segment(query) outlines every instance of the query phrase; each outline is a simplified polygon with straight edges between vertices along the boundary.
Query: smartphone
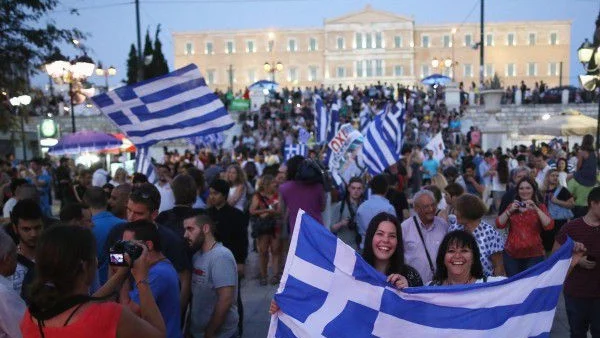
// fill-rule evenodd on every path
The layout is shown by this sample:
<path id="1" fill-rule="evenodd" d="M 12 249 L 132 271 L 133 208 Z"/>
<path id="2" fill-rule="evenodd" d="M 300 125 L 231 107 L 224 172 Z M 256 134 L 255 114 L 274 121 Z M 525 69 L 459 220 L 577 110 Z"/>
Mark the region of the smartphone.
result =
<path id="1" fill-rule="evenodd" d="M 109 256 L 109 264 L 115 266 L 128 266 L 128 265 L 124 258 L 124 254 L 122 253 L 110 253 Z"/>

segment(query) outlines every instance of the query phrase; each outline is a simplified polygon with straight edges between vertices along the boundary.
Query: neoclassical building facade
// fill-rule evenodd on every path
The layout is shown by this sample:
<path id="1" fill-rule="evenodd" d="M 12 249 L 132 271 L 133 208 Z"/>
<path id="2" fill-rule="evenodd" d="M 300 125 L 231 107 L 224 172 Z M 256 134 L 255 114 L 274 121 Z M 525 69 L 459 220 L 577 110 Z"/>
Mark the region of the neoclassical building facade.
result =
<path id="1" fill-rule="evenodd" d="M 362 10 L 335 18 L 325 20 L 322 27 L 296 29 L 204 31 L 173 33 L 175 64 L 178 68 L 194 62 L 199 67 L 211 87 L 225 89 L 231 84 L 237 90 L 261 79 L 273 79 L 284 86 L 353 85 L 367 85 L 377 81 L 410 85 L 417 83 L 423 78 L 434 73 L 441 73 L 468 84 L 479 81 L 479 58 L 480 28 L 479 23 L 427 25 L 416 25 L 413 18 L 377 10 L 368 6 Z M 523 21 L 519 22 L 486 22 L 484 41 L 485 58 L 483 72 L 486 79 L 497 73 L 505 85 L 519 84 L 522 80 L 530 86 L 535 82 L 543 81 L 551 87 L 569 83 L 569 58 L 571 21 Z M 275 71 L 267 72 L 264 63 L 269 63 Z M 282 67 L 275 67 L 279 61 Z"/>

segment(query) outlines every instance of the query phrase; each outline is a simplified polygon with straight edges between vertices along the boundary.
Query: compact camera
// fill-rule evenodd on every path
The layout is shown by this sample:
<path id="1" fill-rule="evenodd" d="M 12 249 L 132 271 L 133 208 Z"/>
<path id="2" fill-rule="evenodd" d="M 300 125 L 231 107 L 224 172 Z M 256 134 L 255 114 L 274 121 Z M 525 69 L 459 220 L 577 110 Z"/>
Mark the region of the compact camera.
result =
<path id="1" fill-rule="evenodd" d="M 118 241 L 109 249 L 109 264 L 116 266 L 128 266 L 127 262 L 125 261 L 124 254 L 127 253 L 131 260 L 131 266 L 135 260 L 140 257 L 143 251 L 142 247 L 132 242 L 128 241 Z"/>
<path id="2" fill-rule="evenodd" d="M 519 207 L 523 208 L 527 208 L 525 207 L 527 206 L 525 202 L 521 201 L 518 202 Z"/>

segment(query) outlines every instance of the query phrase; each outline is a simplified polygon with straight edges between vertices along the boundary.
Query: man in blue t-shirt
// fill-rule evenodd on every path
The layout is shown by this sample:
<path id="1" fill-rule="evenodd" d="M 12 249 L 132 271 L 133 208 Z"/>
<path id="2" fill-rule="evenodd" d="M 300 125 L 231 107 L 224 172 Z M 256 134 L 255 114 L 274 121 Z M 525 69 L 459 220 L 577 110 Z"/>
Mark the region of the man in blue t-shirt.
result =
<path id="1" fill-rule="evenodd" d="M 161 246 L 160 235 L 155 224 L 146 220 L 140 220 L 126 223 L 122 239 L 125 241 L 141 241 L 147 246 L 148 250 L 147 258 L 151 264 L 147 279 L 137 282 L 148 284 L 164 320 L 167 332 L 167 337 L 172 338 L 179 338 L 183 337 L 181 326 L 181 311 L 179 297 L 179 281 L 177 273 L 170 261 L 161 253 Z M 121 291 L 120 298 L 121 303 L 130 307 L 130 309 L 136 313 L 140 313 L 139 308 L 140 301 L 139 296 L 139 291 L 136 284 L 132 285 L 125 283 Z"/>
<path id="2" fill-rule="evenodd" d="M 100 285 L 103 285 L 107 280 L 108 256 L 103 254 L 103 248 L 110 232 L 115 226 L 126 222 L 126 221 L 115 216 L 111 213 L 107 211 L 108 200 L 104 191 L 101 187 L 89 187 L 85 192 L 83 198 L 84 203 L 90 208 L 92 225 L 93 223 L 92 231 L 96 240 L 99 278 Z"/>
<path id="3" fill-rule="evenodd" d="M 39 200 L 40 205 L 42 212 L 44 216 L 49 217 L 52 215 L 50 202 L 51 186 L 51 177 L 43 168 L 41 159 L 33 159 L 30 163 L 30 171 L 28 171 L 26 179 L 31 183 L 37 187 L 40 199 Z"/>

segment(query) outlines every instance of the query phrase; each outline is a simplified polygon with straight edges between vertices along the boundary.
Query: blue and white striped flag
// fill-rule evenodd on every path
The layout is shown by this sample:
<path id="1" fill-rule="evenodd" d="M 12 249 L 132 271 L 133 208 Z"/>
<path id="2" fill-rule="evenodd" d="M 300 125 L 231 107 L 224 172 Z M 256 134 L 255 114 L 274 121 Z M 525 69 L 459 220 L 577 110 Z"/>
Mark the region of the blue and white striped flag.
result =
<path id="1" fill-rule="evenodd" d="M 364 103 L 362 105 L 362 109 L 359 115 L 359 130 L 363 136 L 366 132 L 368 126 L 372 120 L 372 115 L 371 110 L 368 104 Z"/>
<path id="2" fill-rule="evenodd" d="M 408 288 L 399 291 L 386 282 L 386 277 L 368 264 L 351 248 L 303 211 L 299 209 L 284 271 L 275 299 L 281 310 L 272 316 L 268 337 L 286 338 L 298 337 L 443 337 L 478 338 L 549 337 L 558 300 L 570 262 L 573 243 L 570 239 L 550 258 L 526 271 L 505 280 L 470 285 Z"/>
<path id="3" fill-rule="evenodd" d="M 400 153 L 397 149 L 396 140 L 395 138 L 390 139 L 383 130 L 384 130 L 384 124 L 383 120 L 386 114 L 378 114 L 368 126 L 362 149 L 362 159 L 369 172 L 374 175 L 382 173 L 387 168 L 396 163 L 400 158 Z"/>
<path id="4" fill-rule="evenodd" d="M 286 145 L 284 148 L 284 161 L 286 161 L 293 157 L 297 155 L 307 156 L 307 145 L 305 144 L 294 144 L 290 145 Z"/>
<path id="5" fill-rule="evenodd" d="M 327 137 L 325 141 L 326 142 L 328 142 L 333 139 L 336 134 L 339 130 L 340 126 L 339 115 L 339 107 L 340 107 L 337 103 L 333 103 L 335 104 L 332 104 L 327 115 L 328 115 L 328 128 Z"/>
<path id="6" fill-rule="evenodd" d="M 194 145 L 200 147 L 207 147 L 214 151 L 218 150 L 221 147 L 225 140 L 225 138 L 222 132 L 213 134 L 200 136 L 195 136 L 188 138 L 189 142 Z"/>
<path id="7" fill-rule="evenodd" d="M 156 183 L 157 179 L 156 170 L 151 160 L 148 147 L 141 148 L 137 148 L 135 170 L 136 173 L 140 173 L 145 175 L 150 183 Z"/>
<path id="8" fill-rule="evenodd" d="M 383 118 L 383 131 L 387 138 L 395 143 L 397 153 L 401 152 L 403 142 L 404 124 L 404 114 L 405 112 L 400 101 L 393 105 L 391 102 L 387 104 Z"/>
<path id="9" fill-rule="evenodd" d="M 329 120 L 326 108 L 322 99 L 319 95 L 314 95 L 313 99 L 314 101 L 315 126 L 316 138 L 316 143 L 321 144 L 327 142 L 327 133 L 329 126 Z"/>
<path id="10" fill-rule="evenodd" d="M 234 123 L 223 104 L 218 97 L 206 84 L 196 65 L 191 64 L 165 75 L 129 86 L 121 87 L 109 92 L 92 97 L 93 103 L 122 130 L 136 147 L 145 147 L 164 140 L 212 134 L 226 130 L 232 127 Z"/>
<path id="11" fill-rule="evenodd" d="M 299 143 L 304 144 L 306 144 L 309 140 L 311 136 L 310 132 L 308 132 L 305 128 L 301 127 L 299 130 L 298 135 L 298 139 Z"/>

